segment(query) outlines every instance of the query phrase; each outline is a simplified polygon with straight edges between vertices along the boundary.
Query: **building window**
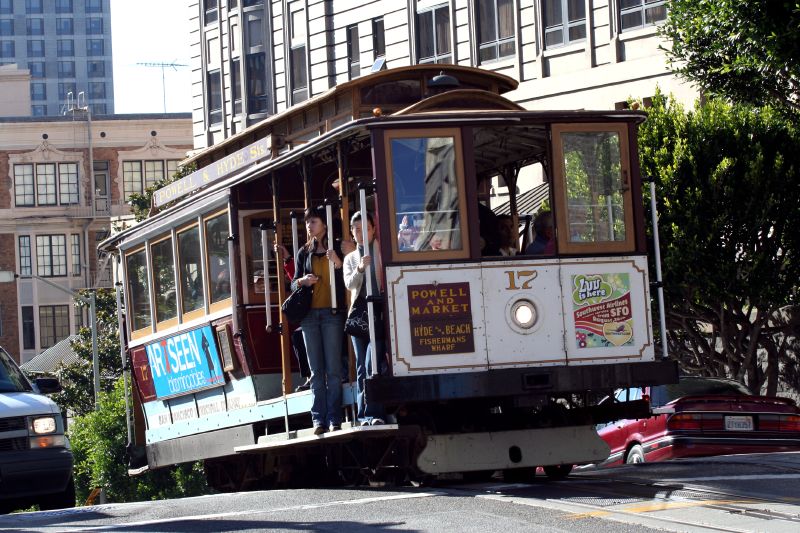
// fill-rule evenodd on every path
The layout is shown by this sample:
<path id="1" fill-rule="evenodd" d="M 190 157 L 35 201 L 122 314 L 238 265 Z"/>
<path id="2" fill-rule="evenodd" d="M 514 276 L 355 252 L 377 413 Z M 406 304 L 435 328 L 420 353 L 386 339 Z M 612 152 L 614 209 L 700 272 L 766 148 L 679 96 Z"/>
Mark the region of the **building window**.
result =
<path id="1" fill-rule="evenodd" d="M 241 84 L 240 61 L 237 59 L 232 61 L 231 66 L 231 80 L 233 103 L 233 109 L 234 115 L 239 115 L 242 111 L 242 93 Z"/>
<path id="2" fill-rule="evenodd" d="M 218 69 L 207 74 L 207 100 L 209 123 L 212 124 L 217 124 L 222 122 L 222 99 L 221 74 Z"/>
<path id="3" fill-rule="evenodd" d="M 70 57 L 74 56 L 74 41 L 70 39 L 66 39 L 62 40 L 57 40 L 57 53 L 58 57 Z"/>
<path id="4" fill-rule="evenodd" d="M 58 78 L 75 78 L 75 65 L 74 61 L 58 61 Z"/>
<path id="5" fill-rule="evenodd" d="M 651 26 L 666 19 L 666 6 L 664 0 L 620 0 L 620 23 L 621 31 L 625 31 L 635 29 Z"/>
<path id="6" fill-rule="evenodd" d="M 208 25 L 218 21 L 217 0 L 203 0 L 204 12 L 204 24 Z"/>
<path id="7" fill-rule="evenodd" d="M 103 11 L 102 0 L 86 0 L 85 13 L 102 13 Z"/>
<path id="8" fill-rule="evenodd" d="M 51 347 L 60 341 L 68 337 L 70 333 L 69 318 L 69 305 L 56 305 L 52 306 L 39 306 L 40 348 L 44 349 Z"/>
<path id="9" fill-rule="evenodd" d="M 26 28 L 28 36 L 40 36 L 44 34 L 44 28 L 43 19 L 39 18 L 27 18 L 26 21 Z"/>
<path id="10" fill-rule="evenodd" d="M 13 14 L 13 1 L 15 0 L 0 0 L 0 14 Z"/>
<path id="11" fill-rule="evenodd" d="M 79 192 L 78 169 L 77 163 L 59 163 L 59 203 L 62 205 L 77 205 L 79 202 Z"/>
<path id="12" fill-rule="evenodd" d="M 17 207 L 24 206 L 35 206 L 35 190 L 33 168 L 33 164 L 20 164 L 14 166 L 15 180 L 15 204 Z"/>
<path id="13" fill-rule="evenodd" d="M 106 98 L 106 88 L 104 82 L 89 82 L 89 97 L 93 99 L 101 99 L 101 100 Z"/>
<path id="14" fill-rule="evenodd" d="M 43 0 L 26 0 L 26 14 L 43 14 Z"/>
<path id="15" fill-rule="evenodd" d="M 292 99 L 292 104 L 296 104 L 306 100 L 308 97 L 307 85 L 306 58 L 306 49 L 305 44 L 291 49 L 290 56 L 291 79 Z"/>
<path id="16" fill-rule="evenodd" d="M 373 43 L 374 58 L 385 57 L 385 46 L 384 23 L 383 17 L 372 20 Z"/>
<path id="17" fill-rule="evenodd" d="M 45 83 L 31 83 L 31 99 L 35 101 L 46 100 L 46 87 Z"/>
<path id="18" fill-rule="evenodd" d="M 31 78 L 42 78 L 46 77 L 46 70 L 44 62 L 28 62 L 27 66 L 31 74 Z"/>
<path id="19" fill-rule="evenodd" d="M 56 168 L 55 164 L 45 163 L 38 163 L 36 167 L 37 197 L 39 206 L 45 206 L 56 205 Z"/>
<path id="20" fill-rule="evenodd" d="M 450 32 L 450 14 L 448 5 L 441 5 L 417 14 L 418 63 L 452 63 Z"/>
<path id="21" fill-rule="evenodd" d="M 123 185 L 125 198 L 128 199 L 133 193 L 142 194 L 145 189 L 154 185 L 165 177 L 165 167 L 168 175 L 171 176 L 177 171 L 177 160 L 146 160 L 144 161 L 123 161 Z"/>
<path id="22" fill-rule="evenodd" d="M 261 113 L 267 112 L 268 102 L 266 74 L 265 54 L 261 53 L 252 53 L 246 55 L 246 75 L 248 106 L 247 110 L 248 114 Z"/>
<path id="23" fill-rule="evenodd" d="M 18 241 L 20 264 L 20 276 L 24 277 L 28 277 L 32 275 L 31 248 L 31 243 L 30 236 L 24 235 L 26 236 L 19 236 Z"/>
<path id="24" fill-rule="evenodd" d="M 102 103 L 103 104 L 91 104 L 90 106 L 92 115 L 95 116 L 105 115 L 107 112 L 107 108 L 106 104 Z"/>
<path id="25" fill-rule="evenodd" d="M 90 78 L 105 77 L 104 61 L 100 60 L 92 60 L 87 62 L 87 67 L 88 77 Z"/>
<path id="26" fill-rule="evenodd" d="M 72 0 L 56 0 L 55 5 L 55 9 L 56 13 L 72 13 L 73 9 Z"/>
<path id="27" fill-rule="evenodd" d="M 123 161 L 123 185 L 126 200 L 134 193 L 139 194 L 143 194 L 142 179 L 142 165 L 141 161 Z"/>
<path id="28" fill-rule="evenodd" d="M 15 57 L 15 45 L 14 41 L 0 41 L 0 57 L 5 58 L 11 58 Z"/>
<path id="29" fill-rule="evenodd" d="M 31 106 L 32 112 L 32 116 L 46 116 L 46 105 L 33 105 Z"/>
<path id="30" fill-rule="evenodd" d="M 584 0 L 544 0 L 543 15 L 545 30 L 545 48 L 564 45 L 586 39 L 586 17 Z"/>
<path id="31" fill-rule="evenodd" d="M 71 93 L 73 94 L 73 98 L 77 96 L 76 82 L 63 82 L 58 84 L 58 90 L 59 98 L 63 100 Z"/>
<path id="32" fill-rule="evenodd" d="M 145 183 L 144 185 L 145 189 L 154 185 L 158 182 L 164 179 L 164 162 L 160 160 L 149 160 L 144 162 L 144 173 Z"/>
<path id="33" fill-rule="evenodd" d="M 71 234 L 71 247 L 72 269 L 72 276 L 79 276 L 81 273 L 81 236 L 78 234 Z"/>
<path id="34" fill-rule="evenodd" d="M 102 18 L 91 17 L 87 20 L 86 29 L 86 35 L 102 35 L 104 27 Z"/>
<path id="35" fill-rule="evenodd" d="M 101 39 L 87 39 L 87 56 L 100 56 L 104 55 L 104 41 Z"/>
<path id="36" fill-rule="evenodd" d="M 348 68 L 349 78 L 352 79 L 357 78 L 360 74 L 360 50 L 358 26 L 354 25 L 347 28 L 347 46 Z"/>
<path id="37" fill-rule="evenodd" d="M 32 306 L 23 306 L 21 308 L 23 332 L 23 349 L 35 349 L 35 333 L 34 312 Z"/>
<path id="38" fill-rule="evenodd" d="M 44 40 L 27 40 L 27 53 L 28 57 L 44 57 Z"/>
<path id="39" fill-rule="evenodd" d="M 513 0 L 479 0 L 478 7 L 479 41 L 479 52 L 480 62 L 489 61 L 511 56 L 515 53 L 514 5 Z"/>
<path id="40" fill-rule="evenodd" d="M 14 23 L 13 19 L 0 19 L 0 36 L 5 37 L 9 37 L 14 36 Z"/>
<path id="41" fill-rule="evenodd" d="M 37 235 L 36 240 L 37 274 L 42 277 L 46 277 L 67 276 L 66 238 L 65 235 Z"/>
<path id="42" fill-rule="evenodd" d="M 56 31 L 57 35 L 74 35 L 74 30 L 73 19 L 69 18 L 58 18 L 56 24 Z"/>

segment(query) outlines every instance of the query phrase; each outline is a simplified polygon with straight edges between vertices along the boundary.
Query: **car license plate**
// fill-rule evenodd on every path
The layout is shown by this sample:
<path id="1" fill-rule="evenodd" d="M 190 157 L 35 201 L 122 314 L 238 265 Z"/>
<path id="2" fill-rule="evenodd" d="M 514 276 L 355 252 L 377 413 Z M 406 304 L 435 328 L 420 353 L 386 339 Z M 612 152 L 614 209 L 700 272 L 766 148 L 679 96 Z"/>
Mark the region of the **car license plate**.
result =
<path id="1" fill-rule="evenodd" d="M 725 429 L 732 431 L 753 431 L 753 416 L 725 416 Z"/>

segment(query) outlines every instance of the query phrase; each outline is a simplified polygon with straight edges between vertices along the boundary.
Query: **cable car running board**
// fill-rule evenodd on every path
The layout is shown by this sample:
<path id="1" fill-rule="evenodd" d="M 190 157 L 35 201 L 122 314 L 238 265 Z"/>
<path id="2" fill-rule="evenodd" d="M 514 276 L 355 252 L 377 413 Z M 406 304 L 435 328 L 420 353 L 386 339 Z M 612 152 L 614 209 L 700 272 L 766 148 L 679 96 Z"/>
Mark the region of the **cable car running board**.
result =
<path id="1" fill-rule="evenodd" d="M 256 453 L 271 450 L 302 445 L 317 445 L 327 443 L 350 441 L 357 438 L 394 436 L 400 433 L 400 427 L 396 424 L 383 424 L 372 426 L 344 427 L 340 430 L 327 432 L 320 435 L 313 435 L 313 429 L 302 430 L 295 432 L 291 432 L 288 439 L 286 433 L 279 433 L 261 436 L 256 444 L 235 447 L 234 451 L 238 453 Z M 296 432 L 296 437 L 291 437 Z"/>

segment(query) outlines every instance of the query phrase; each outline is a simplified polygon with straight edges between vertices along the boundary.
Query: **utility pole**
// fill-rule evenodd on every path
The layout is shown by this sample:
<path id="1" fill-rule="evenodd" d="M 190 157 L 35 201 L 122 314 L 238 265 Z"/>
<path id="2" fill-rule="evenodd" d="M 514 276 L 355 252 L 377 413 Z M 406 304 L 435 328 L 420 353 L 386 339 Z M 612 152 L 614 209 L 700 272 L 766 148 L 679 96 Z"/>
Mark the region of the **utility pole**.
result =
<path id="1" fill-rule="evenodd" d="M 171 68 L 176 71 L 178 70 L 178 67 L 187 67 L 188 65 L 176 63 L 174 59 L 173 61 L 168 63 L 164 62 L 140 62 L 136 64 L 140 66 L 161 68 L 162 76 L 162 90 L 163 108 L 163 112 L 166 113 L 166 103 L 165 80 L 165 71 L 167 68 Z"/>

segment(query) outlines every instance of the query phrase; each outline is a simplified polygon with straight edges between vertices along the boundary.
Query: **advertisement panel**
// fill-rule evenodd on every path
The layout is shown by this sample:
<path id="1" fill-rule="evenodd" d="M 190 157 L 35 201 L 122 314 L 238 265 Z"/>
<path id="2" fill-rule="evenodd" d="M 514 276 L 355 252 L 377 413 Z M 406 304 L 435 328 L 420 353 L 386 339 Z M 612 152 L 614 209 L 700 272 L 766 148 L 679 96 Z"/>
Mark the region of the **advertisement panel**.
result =
<path id="1" fill-rule="evenodd" d="M 178 334 L 147 345 L 146 351 L 157 399 L 180 396 L 201 390 L 224 385 L 224 377 L 214 334 L 210 325 Z"/>
<path id="2" fill-rule="evenodd" d="M 629 273 L 607 273 L 606 274 L 580 275 L 572 276 L 572 295 L 576 342 L 578 348 L 634 346 L 634 326 L 631 299 Z"/>

